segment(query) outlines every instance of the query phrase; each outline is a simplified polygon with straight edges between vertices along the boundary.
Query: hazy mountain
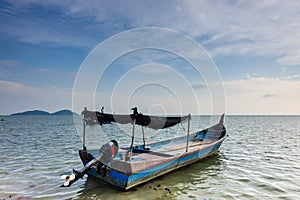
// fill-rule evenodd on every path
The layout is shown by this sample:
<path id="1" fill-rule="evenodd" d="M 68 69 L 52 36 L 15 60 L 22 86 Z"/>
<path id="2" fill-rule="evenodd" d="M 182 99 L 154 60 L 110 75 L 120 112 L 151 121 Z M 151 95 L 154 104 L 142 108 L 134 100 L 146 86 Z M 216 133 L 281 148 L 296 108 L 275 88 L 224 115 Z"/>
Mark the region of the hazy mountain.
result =
<path id="1" fill-rule="evenodd" d="M 18 113 L 10 114 L 13 115 L 71 115 L 76 114 L 77 116 L 77 114 L 72 112 L 72 111 L 64 109 L 65 110 L 56 111 L 58 112 L 50 113 L 45 111 L 39 110 L 27 111 Z"/>
<path id="2" fill-rule="evenodd" d="M 70 115 L 77 114 L 72 112 L 72 111 L 64 109 L 65 110 L 61 110 L 53 113 L 50 115 Z"/>
<path id="3" fill-rule="evenodd" d="M 18 113 L 10 114 L 13 115 L 50 115 L 50 113 L 45 111 L 38 110 L 34 110 L 32 111 L 27 111 Z"/>

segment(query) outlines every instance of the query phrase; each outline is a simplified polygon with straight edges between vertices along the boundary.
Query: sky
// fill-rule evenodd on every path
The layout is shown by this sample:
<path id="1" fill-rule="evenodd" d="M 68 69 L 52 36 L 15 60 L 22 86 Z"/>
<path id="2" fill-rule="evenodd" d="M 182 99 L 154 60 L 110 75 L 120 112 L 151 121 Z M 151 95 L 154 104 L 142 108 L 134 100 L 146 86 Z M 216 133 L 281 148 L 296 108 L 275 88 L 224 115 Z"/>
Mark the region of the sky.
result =
<path id="1" fill-rule="evenodd" d="M 182 1 L 177 0 L 153 1 L 140 0 L 90 1 L 79 0 L 71 1 L 46 0 L 42 1 L 34 0 L 0 0 L 0 115 L 9 114 L 21 111 L 39 109 L 51 112 L 67 108 L 78 112 L 84 101 L 75 106 L 77 99 L 84 98 L 81 94 L 74 94 L 80 78 L 91 55 L 114 39 L 121 39 L 117 46 L 109 46 L 104 50 L 113 54 L 121 44 L 129 45 L 125 42 L 131 41 L 130 45 L 135 45 L 134 41 L 125 37 L 124 31 L 134 32 L 138 29 L 145 29 L 148 37 L 138 38 L 146 43 L 154 40 L 155 35 L 160 43 L 175 50 L 170 52 L 159 49 L 136 49 L 121 55 L 112 61 L 103 74 L 98 77 L 94 94 L 94 105 L 86 105 L 99 110 L 103 104 L 110 112 L 127 112 L 131 106 L 138 105 L 145 113 L 167 113 L 190 112 L 194 114 L 210 113 L 245 114 L 300 114 L 300 2 L 292 0 L 275 0 L 245 1 L 241 0 L 207 1 L 192 0 Z M 214 82 L 202 74 L 198 75 L 186 58 L 181 57 L 176 53 L 185 51 L 192 55 L 192 51 L 183 46 L 184 36 L 199 43 L 205 55 L 205 59 L 210 58 L 212 63 L 205 66 L 216 67 L 214 75 L 225 89 L 214 92 Z M 165 30 L 169 33 L 178 33 L 178 38 L 165 38 L 168 44 L 161 40 Z M 162 30 L 160 35 L 148 33 L 148 27 Z M 98 58 L 100 64 L 103 57 Z"/>

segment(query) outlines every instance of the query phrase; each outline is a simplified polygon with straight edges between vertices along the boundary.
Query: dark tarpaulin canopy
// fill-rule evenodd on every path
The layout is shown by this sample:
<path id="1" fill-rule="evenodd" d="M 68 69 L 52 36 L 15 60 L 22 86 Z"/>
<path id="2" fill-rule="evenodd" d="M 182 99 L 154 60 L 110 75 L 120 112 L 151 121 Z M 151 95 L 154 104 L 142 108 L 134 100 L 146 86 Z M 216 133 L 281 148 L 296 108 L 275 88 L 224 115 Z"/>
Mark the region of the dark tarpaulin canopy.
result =
<path id="1" fill-rule="evenodd" d="M 133 123 L 133 120 L 136 119 L 136 124 L 143 126 L 146 126 L 153 129 L 162 129 L 170 127 L 175 125 L 188 119 L 189 115 L 176 117 L 172 116 L 163 117 L 155 116 L 144 115 L 142 114 L 137 112 L 137 108 L 136 107 L 131 110 L 133 110 L 133 114 L 128 115 L 112 114 L 104 113 L 96 111 L 89 111 L 85 109 L 82 113 L 84 115 L 84 119 L 88 121 L 93 121 L 97 120 L 97 122 L 101 125 L 107 123 L 113 122 L 123 124 Z"/>

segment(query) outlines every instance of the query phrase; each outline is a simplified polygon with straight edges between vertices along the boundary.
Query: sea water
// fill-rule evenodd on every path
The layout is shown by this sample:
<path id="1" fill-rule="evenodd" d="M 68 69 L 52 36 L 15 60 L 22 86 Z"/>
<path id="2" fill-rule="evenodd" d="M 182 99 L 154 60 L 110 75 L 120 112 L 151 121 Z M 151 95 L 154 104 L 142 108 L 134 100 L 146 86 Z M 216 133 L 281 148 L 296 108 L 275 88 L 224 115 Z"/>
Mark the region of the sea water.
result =
<path id="1" fill-rule="evenodd" d="M 3 116 L 0 125 L 0 199 L 115 199 L 300 199 L 300 116 L 226 116 L 225 123 L 229 136 L 222 145 L 219 153 L 210 157 L 125 192 L 99 182 L 93 178 L 86 176 L 67 188 L 60 187 L 64 181 L 59 177 L 73 169 L 80 169 L 82 165 L 78 155 L 78 149 L 82 148 L 81 138 L 82 130 L 82 124 L 81 117 L 63 116 Z M 87 147 L 99 148 L 110 139 L 116 139 L 122 146 L 130 144 L 132 125 L 124 125 L 118 126 L 112 123 L 101 126 L 87 126 Z M 182 126 L 177 124 L 176 128 L 157 131 L 145 129 L 146 141 L 157 141 L 183 134 L 187 132 L 186 123 Z M 218 118 L 192 116 L 191 132 L 218 122 Z M 141 128 L 136 126 L 137 136 L 134 143 L 140 144 L 143 140 L 140 136 Z"/>

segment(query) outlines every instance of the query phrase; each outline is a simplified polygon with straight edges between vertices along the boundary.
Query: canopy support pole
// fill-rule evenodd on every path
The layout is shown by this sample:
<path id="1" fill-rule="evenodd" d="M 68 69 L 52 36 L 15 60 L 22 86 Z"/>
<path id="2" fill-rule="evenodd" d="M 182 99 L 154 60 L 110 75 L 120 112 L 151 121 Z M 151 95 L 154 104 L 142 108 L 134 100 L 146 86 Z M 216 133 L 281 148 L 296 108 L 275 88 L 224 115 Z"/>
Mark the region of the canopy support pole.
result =
<path id="1" fill-rule="evenodd" d="M 86 145 L 85 147 L 86 141 L 86 130 L 85 132 L 86 126 L 86 121 L 84 117 L 83 120 L 83 150 L 86 150 Z"/>
<path id="2" fill-rule="evenodd" d="M 134 138 L 135 126 L 136 122 L 136 118 L 134 118 L 133 121 L 132 135 L 132 139 L 130 149 L 130 158 L 132 155 L 133 148 Z"/>
<path id="3" fill-rule="evenodd" d="M 186 147 L 186 152 L 188 152 L 188 148 L 189 138 L 190 126 L 190 122 L 191 116 L 189 113 L 188 118 L 188 127 L 187 134 Z"/>
<path id="4" fill-rule="evenodd" d="M 142 131 L 143 139 L 143 143 L 144 149 L 146 145 L 145 144 L 144 130 L 144 126 L 142 126 Z"/>

